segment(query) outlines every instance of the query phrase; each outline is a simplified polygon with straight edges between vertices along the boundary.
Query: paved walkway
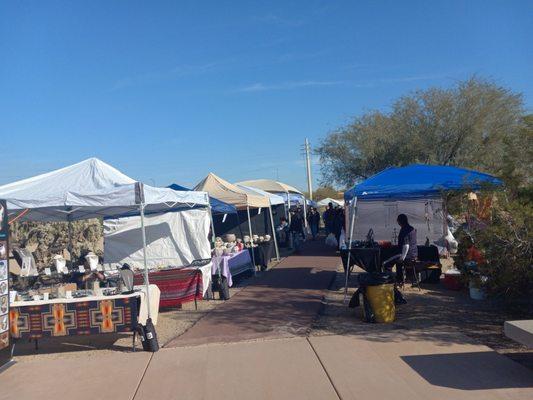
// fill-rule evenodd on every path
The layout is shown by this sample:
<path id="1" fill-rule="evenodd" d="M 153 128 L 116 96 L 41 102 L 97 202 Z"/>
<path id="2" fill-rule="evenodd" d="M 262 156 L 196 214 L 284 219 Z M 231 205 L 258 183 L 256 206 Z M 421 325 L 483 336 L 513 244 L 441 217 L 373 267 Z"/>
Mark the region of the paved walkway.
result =
<path id="1" fill-rule="evenodd" d="M 322 294 L 332 278 L 339 258 L 325 255 L 323 248 L 315 248 L 300 256 L 292 256 L 204 318 L 186 333 L 172 342 L 173 348 L 167 347 L 154 354 L 109 352 L 93 353 L 87 357 L 40 359 L 19 363 L 0 373 L 0 400 L 60 399 L 93 400 L 255 399 L 262 400 L 305 400 L 458 399 L 533 399 L 533 372 L 484 346 L 472 344 L 460 333 L 450 332 L 445 345 L 434 340 L 439 332 L 423 331 L 393 332 L 395 341 L 385 337 L 361 334 L 345 335 L 306 336 L 319 308 Z"/>
<path id="2" fill-rule="evenodd" d="M 331 249 L 324 246 L 323 241 L 304 243 L 301 254 L 290 256 L 285 259 L 272 270 L 265 273 L 229 300 L 220 305 L 183 334 L 166 345 L 166 347 L 174 347 L 215 343 L 225 343 L 256 339 L 291 337 L 307 334 L 320 309 L 325 290 L 330 286 L 340 262 L 340 258 Z"/>

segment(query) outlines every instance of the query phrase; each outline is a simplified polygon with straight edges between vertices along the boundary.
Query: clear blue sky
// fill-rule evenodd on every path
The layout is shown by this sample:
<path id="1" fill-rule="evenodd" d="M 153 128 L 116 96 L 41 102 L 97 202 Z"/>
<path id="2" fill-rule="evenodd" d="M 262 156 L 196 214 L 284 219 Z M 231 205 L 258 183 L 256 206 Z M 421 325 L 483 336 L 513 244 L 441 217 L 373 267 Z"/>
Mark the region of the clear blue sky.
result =
<path id="1" fill-rule="evenodd" d="M 174 182 L 190 186 L 211 171 L 231 181 L 254 178 L 277 178 L 305 189 L 305 168 L 299 149 L 306 135 L 314 145 L 331 130 L 348 122 L 351 117 L 371 109 L 386 109 L 396 97 L 413 90 L 435 85 L 446 86 L 477 73 L 523 93 L 529 110 L 533 104 L 533 1 L 286 1 L 46 1 L 5 1 L 0 4 L 0 131 L 2 161 L 0 183 L 6 183 L 96 156 L 135 178 L 162 186 Z M 315 162 L 312 169 L 317 177 L 320 169 Z"/>

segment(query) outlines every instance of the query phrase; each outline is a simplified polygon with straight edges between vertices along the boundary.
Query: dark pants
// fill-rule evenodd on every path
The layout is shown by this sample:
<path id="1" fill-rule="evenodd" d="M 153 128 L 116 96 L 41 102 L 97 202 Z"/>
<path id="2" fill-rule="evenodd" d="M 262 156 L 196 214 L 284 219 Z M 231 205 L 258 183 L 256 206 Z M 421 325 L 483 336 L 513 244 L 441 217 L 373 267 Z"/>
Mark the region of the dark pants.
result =
<path id="1" fill-rule="evenodd" d="M 311 224 L 310 226 L 311 232 L 313 239 L 313 241 L 316 237 L 318 233 L 318 224 Z"/>

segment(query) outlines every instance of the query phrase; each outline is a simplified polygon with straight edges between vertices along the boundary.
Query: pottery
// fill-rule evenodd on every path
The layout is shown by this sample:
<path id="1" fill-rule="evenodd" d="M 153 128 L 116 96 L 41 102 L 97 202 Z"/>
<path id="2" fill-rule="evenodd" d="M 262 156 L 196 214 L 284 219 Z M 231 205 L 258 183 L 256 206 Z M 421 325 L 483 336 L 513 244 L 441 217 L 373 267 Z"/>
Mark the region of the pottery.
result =
<path id="1" fill-rule="evenodd" d="M 226 234 L 224 238 L 225 242 L 235 242 L 236 240 L 236 235 L 234 234 Z"/>

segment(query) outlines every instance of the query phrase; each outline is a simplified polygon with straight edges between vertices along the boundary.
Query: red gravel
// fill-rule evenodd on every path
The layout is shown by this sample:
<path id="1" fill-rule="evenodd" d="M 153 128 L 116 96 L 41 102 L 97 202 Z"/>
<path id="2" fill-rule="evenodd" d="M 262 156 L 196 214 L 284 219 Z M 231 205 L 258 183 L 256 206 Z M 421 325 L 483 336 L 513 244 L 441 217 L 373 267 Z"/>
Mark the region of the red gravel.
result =
<path id="1" fill-rule="evenodd" d="M 273 269 L 252 280 L 250 284 L 230 299 L 213 310 L 182 335 L 169 342 L 165 347 L 175 347 L 213 343 L 225 343 L 266 338 L 279 338 L 304 335 L 308 333 L 315 318 L 320 311 L 324 292 L 330 285 L 335 277 L 335 272 L 341 261 L 334 250 L 325 247 L 323 241 L 304 243 L 300 254 L 287 257 Z"/>

